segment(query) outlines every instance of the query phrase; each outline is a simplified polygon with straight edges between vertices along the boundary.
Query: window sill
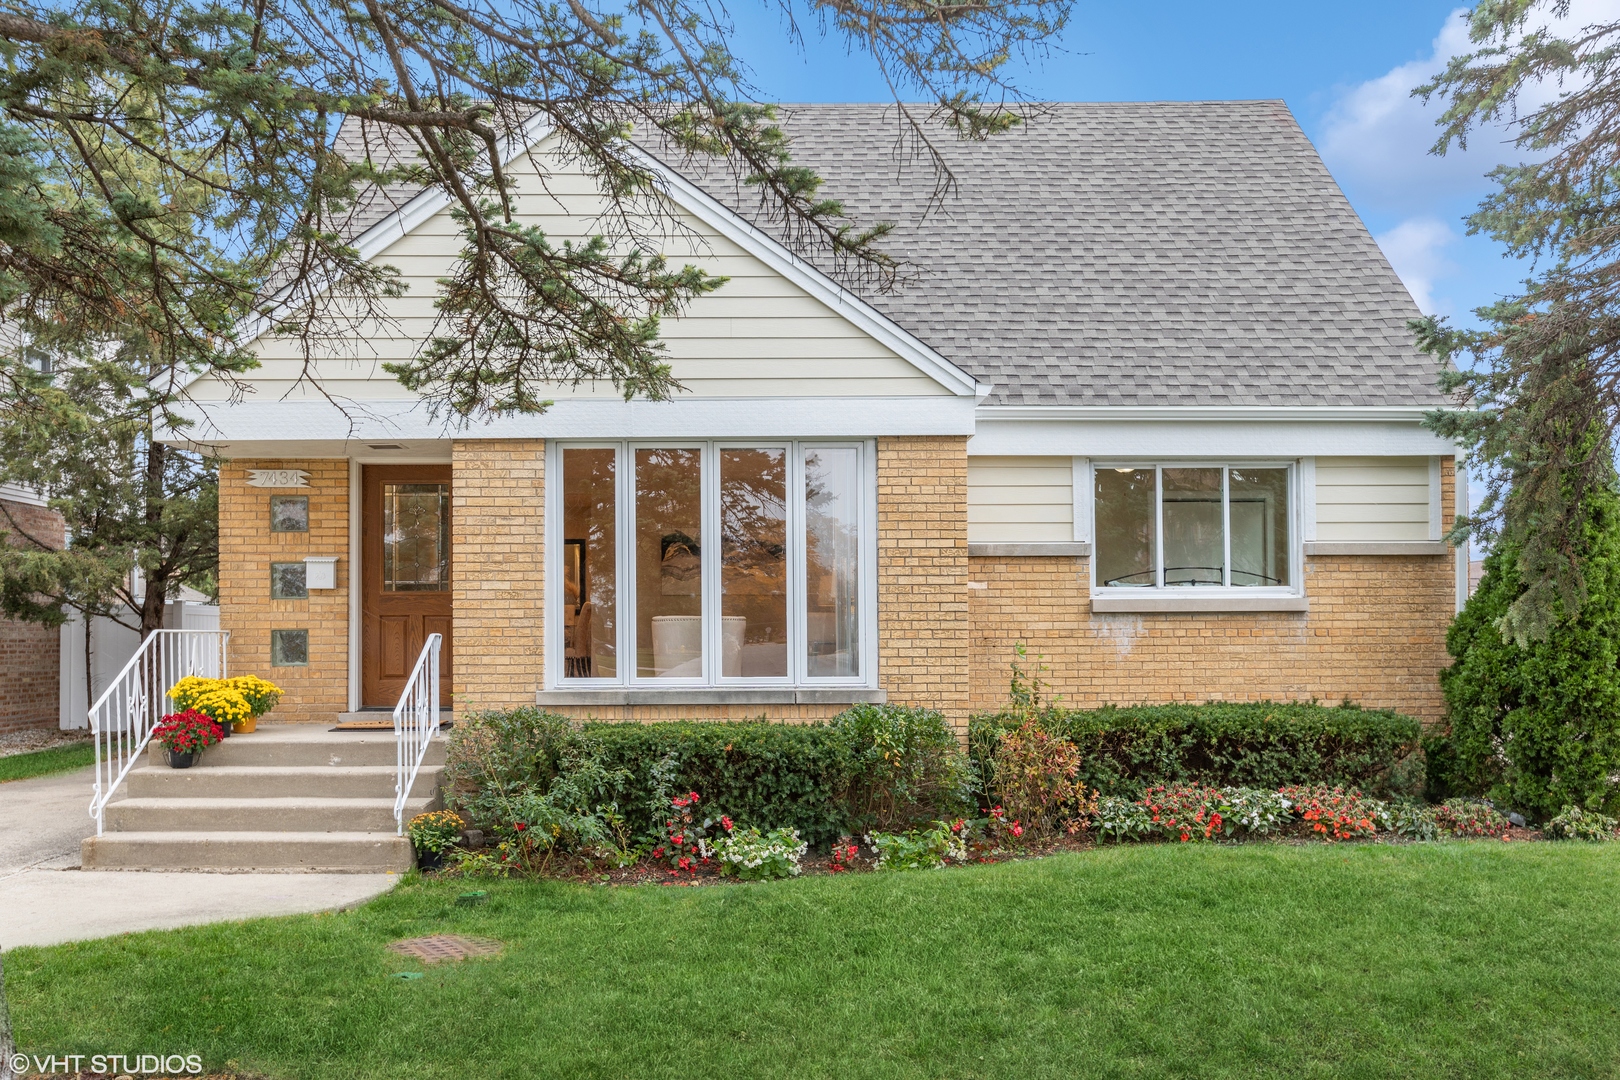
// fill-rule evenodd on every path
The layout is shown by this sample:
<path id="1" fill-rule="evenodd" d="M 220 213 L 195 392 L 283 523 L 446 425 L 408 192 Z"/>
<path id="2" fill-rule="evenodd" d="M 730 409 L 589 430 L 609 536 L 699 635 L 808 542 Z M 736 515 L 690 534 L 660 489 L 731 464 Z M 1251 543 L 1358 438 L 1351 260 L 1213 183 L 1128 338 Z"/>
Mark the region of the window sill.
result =
<path id="1" fill-rule="evenodd" d="M 1373 556 L 1401 556 L 1450 555 L 1456 550 L 1442 541 L 1408 542 L 1328 542 L 1314 541 L 1304 543 L 1304 553 L 1308 556 L 1338 555 Z"/>
<path id="2" fill-rule="evenodd" d="M 1237 596 L 1226 594 L 1216 596 L 1174 595 L 1156 592 L 1146 595 L 1091 595 L 1092 612 L 1109 613 L 1195 612 L 1305 612 L 1309 610 L 1309 599 L 1303 596 Z"/>
<path id="3" fill-rule="evenodd" d="M 969 557 L 1070 557 L 1091 555 L 1091 542 L 1049 542 L 1027 543 L 971 542 L 967 545 Z"/>
<path id="4" fill-rule="evenodd" d="M 539 690 L 536 694 L 536 703 L 540 706 L 730 705 L 857 704 L 863 703 L 882 704 L 887 701 L 886 690 L 859 687 L 793 688 L 738 688 L 693 687 L 662 689 L 634 688 L 571 689 Z"/>

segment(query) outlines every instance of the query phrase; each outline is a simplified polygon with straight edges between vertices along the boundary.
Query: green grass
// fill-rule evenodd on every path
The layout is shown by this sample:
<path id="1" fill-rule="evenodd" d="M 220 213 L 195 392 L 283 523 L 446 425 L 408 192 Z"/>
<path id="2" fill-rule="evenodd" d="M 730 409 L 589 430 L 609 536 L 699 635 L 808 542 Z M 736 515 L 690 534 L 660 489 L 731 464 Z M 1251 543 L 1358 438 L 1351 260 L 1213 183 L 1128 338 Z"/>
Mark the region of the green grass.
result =
<path id="1" fill-rule="evenodd" d="M 188 1052 L 276 1077 L 839 1077 L 1605 1077 L 1620 1074 L 1620 846 L 1490 842 L 1397 846 L 1139 846 L 934 873 L 826 877 L 741 887 L 608 889 L 550 883 L 490 883 L 487 906 L 455 907 L 463 883 L 408 880 L 392 894 L 351 913 L 246 922 L 15 952 L 6 971 L 20 1046 L 38 1053 Z M 509 946 L 503 958 L 432 967 L 417 981 L 392 977 L 416 966 L 383 951 L 388 941 L 437 931 L 497 937 Z"/>
<path id="2" fill-rule="evenodd" d="M 93 743 L 85 743 L 59 747 L 32 752 L 0 757 L 0 783 L 37 777 L 82 768 L 93 764 L 95 760 L 95 749 Z"/>

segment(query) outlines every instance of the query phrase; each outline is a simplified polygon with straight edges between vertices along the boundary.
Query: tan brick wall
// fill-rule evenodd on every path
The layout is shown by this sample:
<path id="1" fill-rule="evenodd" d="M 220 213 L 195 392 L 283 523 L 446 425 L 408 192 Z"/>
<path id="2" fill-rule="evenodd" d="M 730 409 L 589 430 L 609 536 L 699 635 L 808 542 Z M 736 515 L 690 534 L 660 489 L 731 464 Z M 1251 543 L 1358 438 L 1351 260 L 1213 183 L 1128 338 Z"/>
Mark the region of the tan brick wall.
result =
<path id="1" fill-rule="evenodd" d="M 0 732 L 33 728 L 56 728 L 59 724 L 60 666 L 60 630 L 34 623 L 0 619 Z M 4 514 L 0 514 L 0 537 L 11 530 L 12 524 L 31 538 L 59 550 L 63 539 L 63 520 L 55 510 L 4 499 Z M 20 538 L 11 538 L 12 543 L 28 543 Z"/>
<path id="2" fill-rule="evenodd" d="M 545 447 L 544 440 L 461 440 L 453 443 L 452 512 L 454 574 L 454 700 L 456 709 L 506 708 L 533 704 L 544 677 L 544 493 Z"/>
<path id="3" fill-rule="evenodd" d="M 1443 640 L 1456 606 L 1454 556 L 1315 556 L 1305 559 L 1305 584 L 1311 610 L 1304 613 L 1094 613 L 1090 610 L 1088 559 L 1067 557 L 975 557 L 971 559 L 972 657 L 972 708 L 977 711 L 998 708 L 1005 700 L 1014 646 L 1020 642 L 1049 669 L 1041 674 L 1065 703 L 1082 708 L 1108 704 L 1316 699 L 1334 703 L 1347 699 L 1371 707 L 1392 708 L 1428 721 L 1440 720 L 1444 711 L 1436 673 L 1450 663 Z M 1443 528 L 1450 529 L 1454 516 L 1454 464 L 1442 461 Z"/>
<path id="4" fill-rule="evenodd" d="M 257 674 L 281 686 L 286 693 L 270 719 L 329 722 L 348 707 L 349 595 L 352 568 L 349 557 L 349 462 L 342 459 L 231 461 L 220 468 L 220 590 L 221 628 L 230 631 L 229 668 L 232 674 Z M 336 589 L 312 591 L 308 600 L 271 600 L 270 595 L 270 563 L 298 561 L 309 555 L 337 556 Z M 269 526 L 269 503 L 272 495 L 308 495 L 310 528 L 309 533 L 271 533 Z M 310 664 L 306 667 L 271 667 L 270 660 L 271 629 L 308 629 Z M 308 489 L 265 489 L 246 486 L 248 469 L 300 469 L 309 472 Z"/>
<path id="5" fill-rule="evenodd" d="M 878 440 L 878 579 L 880 682 L 891 702 L 940 709 L 958 728 L 965 728 L 969 707 L 969 631 L 965 437 L 892 437 Z"/>

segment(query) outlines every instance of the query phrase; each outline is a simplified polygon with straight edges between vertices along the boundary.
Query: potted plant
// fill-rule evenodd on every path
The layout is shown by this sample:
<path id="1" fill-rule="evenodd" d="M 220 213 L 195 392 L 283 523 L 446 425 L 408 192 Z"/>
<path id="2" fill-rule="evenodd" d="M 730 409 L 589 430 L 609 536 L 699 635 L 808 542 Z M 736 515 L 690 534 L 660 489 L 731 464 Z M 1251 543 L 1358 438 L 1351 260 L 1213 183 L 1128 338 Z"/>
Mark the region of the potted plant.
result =
<path id="1" fill-rule="evenodd" d="M 255 730 L 257 718 L 266 713 L 279 701 L 282 691 L 272 683 L 254 676 L 242 676 L 226 679 L 217 679 L 190 676 L 179 680 L 167 693 L 181 709 L 194 709 L 214 719 L 226 728 L 226 733 L 247 733 Z"/>
<path id="2" fill-rule="evenodd" d="M 268 713 L 278 704 L 283 692 L 278 686 L 255 675 L 243 675 L 224 680 L 228 685 L 242 695 L 249 707 L 250 715 L 245 721 L 239 721 L 234 725 L 238 733 L 253 732 L 256 728 L 257 719 Z"/>
<path id="3" fill-rule="evenodd" d="M 152 737 L 165 749 L 168 763 L 171 768 L 190 768 L 206 747 L 217 744 L 224 737 L 219 724 L 205 714 L 189 708 L 181 713 L 165 715 L 159 725 L 154 728 Z"/>
<path id="4" fill-rule="evenodd" d="M 408 830 L 415 851 L 418 867 L 425 871 L 436 871 L 443 867 L 447 854 L 458 842 L 465 824 L 456 812 L 445 810 L 427 812 L 414 816 L 409 823 Z"/>

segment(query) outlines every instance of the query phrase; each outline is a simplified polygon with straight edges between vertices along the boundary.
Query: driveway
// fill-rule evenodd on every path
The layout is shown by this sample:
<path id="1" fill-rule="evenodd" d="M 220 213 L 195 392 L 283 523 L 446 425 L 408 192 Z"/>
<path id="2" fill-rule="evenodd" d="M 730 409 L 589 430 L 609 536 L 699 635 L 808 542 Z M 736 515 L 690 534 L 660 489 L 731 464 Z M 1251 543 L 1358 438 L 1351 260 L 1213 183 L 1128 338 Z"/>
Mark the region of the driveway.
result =
<path id="1" fill-rule="evenodd" d="M 126 933 L 256 917 L 305 913 L 355 906 L 388 890 L 398 879 L 396 874 L 220 873 L 79 870 L 79 841 L 95 832 L 88 813 L 93 769 L 84 770 L 0 785 L 0 913 L 0 948 L 47 945 Z"/>

